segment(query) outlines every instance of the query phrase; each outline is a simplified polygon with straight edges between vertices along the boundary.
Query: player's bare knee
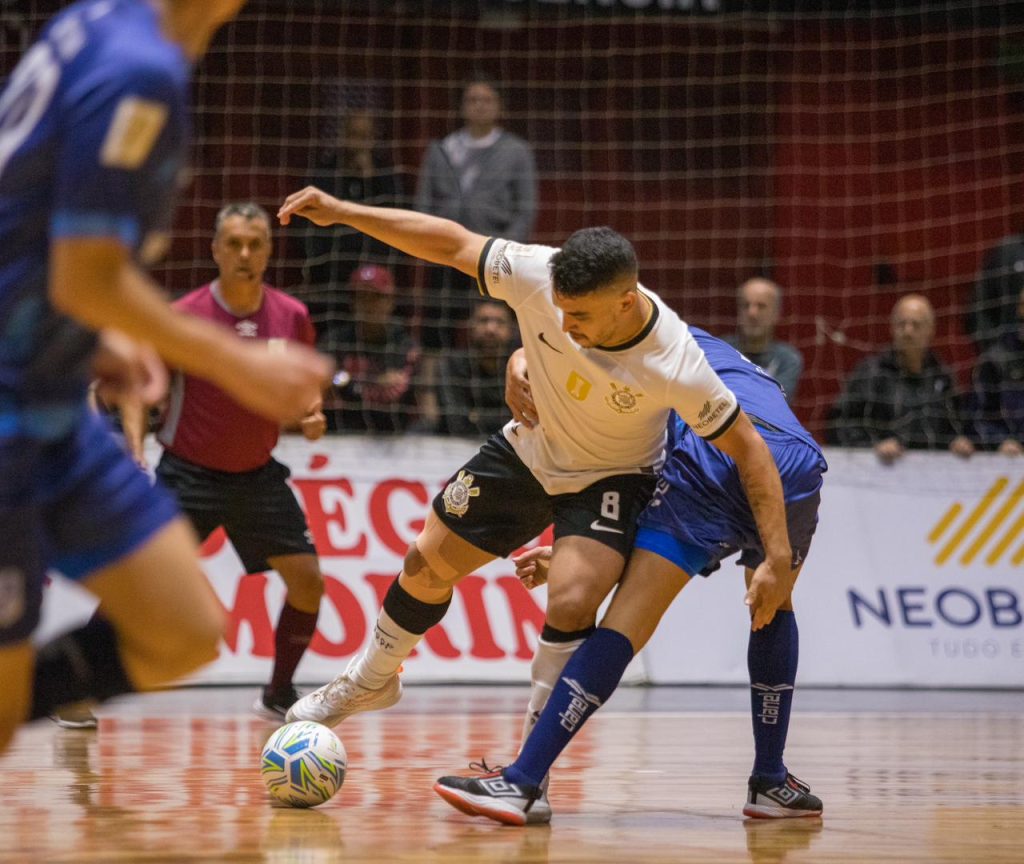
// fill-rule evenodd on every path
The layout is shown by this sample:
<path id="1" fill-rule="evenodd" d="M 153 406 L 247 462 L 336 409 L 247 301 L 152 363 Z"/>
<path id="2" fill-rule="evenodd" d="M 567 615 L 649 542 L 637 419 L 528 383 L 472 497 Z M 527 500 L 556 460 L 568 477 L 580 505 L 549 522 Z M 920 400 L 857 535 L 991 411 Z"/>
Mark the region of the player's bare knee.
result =
<path id="1" fill-rule="evenodd" d="M 596 598 L 582 585 L 569 585 L 549 594 L 546 615 L 547 622 L 557 629 L 568 632 L 578 631 L 594 625 L 601 598 Z"/>

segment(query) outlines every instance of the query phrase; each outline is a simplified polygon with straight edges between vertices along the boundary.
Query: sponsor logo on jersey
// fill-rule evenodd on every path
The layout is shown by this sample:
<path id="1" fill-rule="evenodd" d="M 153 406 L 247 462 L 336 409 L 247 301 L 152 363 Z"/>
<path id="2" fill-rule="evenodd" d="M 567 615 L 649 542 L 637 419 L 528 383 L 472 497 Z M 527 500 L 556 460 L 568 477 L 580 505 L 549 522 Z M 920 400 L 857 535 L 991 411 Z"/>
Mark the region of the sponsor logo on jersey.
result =
<path id="1" fill-rule="evenodd" d="M 605 396 L 605 400 L 609 407 L 621 414 L 633 414 L 639 411 L 638 399 L 642 398 L 644 394 L 640 393 L 633 393 L 630 387 L 625 385 L 620 388 L 615 382 L 609 382 L 613 392 Z"/>
<path id="2" fill-rule="evenodd" d="M 710 426 L 719 419 L 729 406 L 728 402 L 724 400 L 713 406 L 710 401 L 706 402 L 698 414 L 699 422 L 696 428 L 701 429 Z"/>
<path id="3" fill-rule="evenodd" d="M 247 319 L 236 322 L 235 328 L 239 336 L 246 338 L 256 338 L 258 331 L 258 324 L 252 320 Z"/>
<path id="4" fill-rule="evenodd" d="M 539 333 L 538 338 L 540 342 L 552 350 L 558 353 L 563 353 L 557 348 L 545 339 L 543 331 Z"/>
<path id="5" fill-rule="evenodd" d="M 100 150 L 100 161 L 103 166 L 128 170 L 137 170 L 148 157 L 168 118 L 169 107 L 162 103 L 130 96 L 122 99 L 115 110 L 112 121 Z"/>
<path id="6" fill-rule="evenodd" d="M 24 573 L 19 569 L 11 567 L 0 569 L 0 627 L 9 627 L 16 623 L 23 615 L 25 611 L 25 580 Z"/>
<path id="7" fill-rule="evenodd" d="M 467 511 L 471 499 L 480 496 L 480 489 L 473 486 L 475 480 L 474 476 L 461 469 L 457 476 L 446 488 L 443 494 L 442 499 L 446 512 L 451 515 L 461 518 Z"/>
<path id="8" fill-rule="evenodd" d="M 589 394 L 592 386 L 591 383 L 574 371 L 569 375 L 566 385 L 566 389 L 570 396 L 578 401 L 584 401 Z"/>
<path id="9" fill-rule="evenodd" d="M 497 250 L 491 264 L 491 281 L 495 284 L 500 284 L 502 279 L 502 273 L 506 276 L 511 276 L 512 272 L 511 264 L 508 259 L 508 252 L 511 244 L 506 242 Z"/>

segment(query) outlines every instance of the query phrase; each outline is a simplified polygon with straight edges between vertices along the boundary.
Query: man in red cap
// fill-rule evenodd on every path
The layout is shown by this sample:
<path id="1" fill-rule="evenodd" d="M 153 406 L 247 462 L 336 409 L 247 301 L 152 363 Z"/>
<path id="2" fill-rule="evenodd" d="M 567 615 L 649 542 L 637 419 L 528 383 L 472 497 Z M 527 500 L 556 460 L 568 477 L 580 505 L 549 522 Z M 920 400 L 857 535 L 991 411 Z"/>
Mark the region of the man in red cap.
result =
<path id="1" fill-rule="evenodd" d="M 338 370 L 333 398 L 329 395 L 325 407 L 331 429 L 360 432 L 403 432 L 415 414 L 415 396 L 412 383 L 419 353 L 406 326 L 394 317 L 395 289 L 393 276 L 387 266 L 364 264 L 354 270 L 349 281 L 353 310 L 351 320 L 334 320 L 327 322 L 321 348 L 337 358 Z"/>

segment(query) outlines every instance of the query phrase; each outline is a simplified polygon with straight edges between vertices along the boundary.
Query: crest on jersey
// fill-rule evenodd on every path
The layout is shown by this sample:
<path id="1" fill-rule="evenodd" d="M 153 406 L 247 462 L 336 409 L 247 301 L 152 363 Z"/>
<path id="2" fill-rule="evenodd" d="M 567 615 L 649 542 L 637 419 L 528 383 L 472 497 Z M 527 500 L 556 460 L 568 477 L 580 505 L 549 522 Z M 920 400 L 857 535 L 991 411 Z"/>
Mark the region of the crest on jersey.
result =
<path id="1" fill-rule="evenodd" d="M 18 622 L 25 610 L 25 578 L 23 572 L 17 568 L 7 567 L 0 570 L 0 627 L 8 627 Z"/>
<path id="2" fill-rule="evenodd" d="M 457 476 L 447 487 L 442 496 L 442 500 L 447 513 L 461 518 L 468 510 L 470 499 L 480 496 L 480 489 L 473 486 L 475 479 L 473 475 L 461 469 Z"/>
<path id="3" fill-rule="evenodd" d="M 608 406 L 620 414 L 633 414 L 639 411 L 638 401 L 645 394 L 639 393 L 633 393 L 630 387 L 626 385 L 620 387 L 612 381 L 611 384 L 612 392 L 606 395 L 605 400 Z"/>
<path id="4" fill-rule="evenodd" d="M 584 401 L 589 394 L 592 386 L 591 383 L 574 371 L 575 372 L 571 372 L 566 383 L 566 389 L 570 396 L 578 401 Z"/>
<path id="5" fill-rule="evenodd" d="M 244 338 L 256 338 L 258 331 L 258 324 L 252 320 L 246 319 L 237 322 L 235 326 L 238 335 Z"/>
<path id="6" fill-rule="evenodd" d="M 147 158 L 165 125 L 169 115 L 169 107 L 165 104 L 128 95 L 119 102 L 100 150 L 100 161 L 103 166 L 127 170 L 137 170 Z"/>

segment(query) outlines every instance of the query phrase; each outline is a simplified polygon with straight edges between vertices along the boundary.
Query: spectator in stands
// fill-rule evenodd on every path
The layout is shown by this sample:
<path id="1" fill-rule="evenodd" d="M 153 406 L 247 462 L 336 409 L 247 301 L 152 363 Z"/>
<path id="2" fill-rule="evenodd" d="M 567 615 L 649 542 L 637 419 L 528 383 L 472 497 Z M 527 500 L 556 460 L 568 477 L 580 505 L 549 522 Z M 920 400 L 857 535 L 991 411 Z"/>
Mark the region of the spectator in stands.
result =
<path id="1" fill-rule="evenodd" d="M 322 152 L 316 167 L 314 185 L 344 199 L 380 206 L 405 206 L 402 179 L 379 144 L 379 132 L 374 114 L 364 109 L 352 109 L 344 116 L 341 123 L 338 145 Z M 351 274 L 360 263 L 376 263 L 394 266 L 400 257 L 393 249 L 367 235 L 343 227 L 337 230 L 326 230 L 313 225 L 306 235 L 307 281 L 315 289 L 329 291 L 346 284 Z"/>
<path id="2" fill-rule="evenodd" d="M 1006 237 L 986 253 L 967 318 L 967 329 L 980 353 L 993 346 L 1005 335 L 1012 334 L 1017 330 L 1017 311 L 1018 299 L 1024 287 L 1024 234 L 1014 234 Z"/>
<path id="3" fill-rule="evenodd" d="M 440 430 L 448 434 L 485 438 L 499 431 L 511 417 L 504 398 L 505 366 L 514 346 L 515 327 L 511 311 L 505 303 L 489 299 L 478 302 L 470 316 L 468 332 L 468 348 L 463 351 L 446 353 L 440 360 L 438 399 L 441 416 Z"/>
<path id="4" fill-rule="evenodd" d="M 756 277 L 745 281 L 737 294 L 737 333 L 724 339 L 778 381 L 783 387 L 787 401 L 792 402 L 795 398 L 800 375 L 803 369 L 803 358 L 801 352 L 791 344 L 775 340 L 774 333 L 781 306 L 781 290 L 778 284 L 766 278 Z"/>
<path id="5" fill-rule="evenodd" d="M 332 321 L 327 324 L 321 343 L 322 350 L 336 357 L 338 372 L 335 376 L 335 386 L 325 399 L 325 412 L 331 431 L 395 433 L 405 431 L 415 414 L 415 397 L 411 383 L 418 359 L 418 351 L 406 326 L 395 318 L 395 284 L 391 272 L 383 265 L 365 264 L 355 269 L 348 283 L 354 312 L 352 320 Z"/>
<path id="6" fill-rule="evenodd" d="M 973 444 L 966 436 L 958 397 L 952 376 L 930 349 L 935 327 L 934 311 L 926 297 L 909 293 L 896 302 L 891 317 L 892 346 L 889 350 L 861 361 L 848 380 L 830 415 L 828 434 L 829 443 L 855 447 L 873 447 L 880 460 L 888 464 L 901 457 L 905 449 L 947 449 L 965 458 L 973 452 Z"/>
<path id="7" fill-rule="evenodd" d="M 537 186 L 535 160 L 529 144 L 499 125 L 502 107 L 501 96 L 493 83 L 476 77 L 465 86 L 461 102 L 462 127 L 441 140 L 433 140 L 428 145 L 420 171 L 414 209 L 453 220 L 476 233 L 527 242 L 531 237 L 537 210 Z M 437 388 L 438 352 L 455 347 L 458 325 L 467 319 L 474 290 L 473 279 L 448 267 L 427 267 L 421 338 L 425 352 L 423 374 L 428 399 L 424 402 L 427 423 L 438 425 L 437 408 L 432 397 Z"/>
<path id="8" fill-rule="evenodd" d="M 1024 286 L 1017 299 L 1015 328 L 1011 331 L 1003 334 L 1000 339 L 983 353 L 975 369 L 974 384 L 977 435 L 982 445 L 1005 454 L 1018 455 L 1024 453 Z"/>

